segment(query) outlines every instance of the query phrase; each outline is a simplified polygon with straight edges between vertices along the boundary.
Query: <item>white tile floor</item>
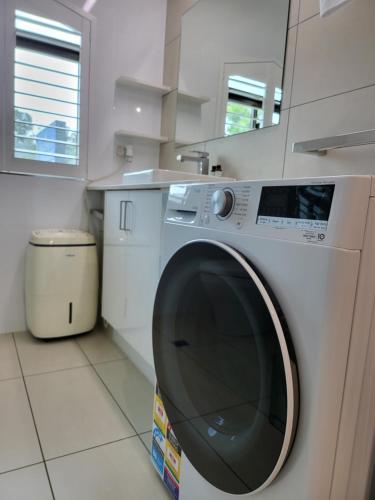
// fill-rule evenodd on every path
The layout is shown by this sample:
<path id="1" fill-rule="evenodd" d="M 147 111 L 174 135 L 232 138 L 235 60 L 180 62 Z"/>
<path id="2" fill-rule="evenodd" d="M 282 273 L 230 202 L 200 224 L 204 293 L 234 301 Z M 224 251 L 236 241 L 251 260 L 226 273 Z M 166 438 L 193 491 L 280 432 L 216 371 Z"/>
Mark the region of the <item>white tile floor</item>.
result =
<path id="1" fill-rule="evenodd" d="M 64 340 L 39 341 L 26 332 L 0 336 L 0 500 L 167 500 L 169 497 L 152 467 L 148 456 L 151 440 L 153 387 L 105 334 L 101 329 L 86 335 Z"/>

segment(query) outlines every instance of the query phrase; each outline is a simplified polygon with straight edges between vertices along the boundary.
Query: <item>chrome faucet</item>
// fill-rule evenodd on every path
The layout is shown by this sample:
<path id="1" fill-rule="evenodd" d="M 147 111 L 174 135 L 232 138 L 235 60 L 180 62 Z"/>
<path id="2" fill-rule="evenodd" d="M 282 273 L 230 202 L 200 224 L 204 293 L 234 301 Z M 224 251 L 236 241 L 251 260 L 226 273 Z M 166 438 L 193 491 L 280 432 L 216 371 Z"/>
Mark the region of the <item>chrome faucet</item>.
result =
<path id="1" fill-rule="evenodd" d="M 208 175 L 209 171 L 209 153 L 200 151 L 192 151 L 192 153 L 196 153 L 197 155 L 198 156 L 178 155 L 176 156 L 177 161 L 182 162 L 188 161 L 189 162 L 195 162 L 197 165 L 197 173 L 200 174 L 204 175 Z"/>

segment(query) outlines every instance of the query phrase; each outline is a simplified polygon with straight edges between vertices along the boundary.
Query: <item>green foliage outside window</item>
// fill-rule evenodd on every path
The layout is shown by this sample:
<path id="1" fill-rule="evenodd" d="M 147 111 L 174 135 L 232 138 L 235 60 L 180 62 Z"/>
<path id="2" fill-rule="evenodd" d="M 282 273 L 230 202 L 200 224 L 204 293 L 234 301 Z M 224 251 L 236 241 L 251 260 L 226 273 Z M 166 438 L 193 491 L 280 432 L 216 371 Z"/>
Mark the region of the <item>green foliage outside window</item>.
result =
<path id="1" fill-rule="evenodd" d="M 228 101 L 226 113 L 225 132 L 225 136 L 246 132 L 256 128 L 261 124 L 263 111 L 255 107 L 240 103 L 231 101 Z"/>
<path id="2" fill-rule="evenodd" d="M 35 139 L 33 136 L 33 124 L 31 115 L 27 112 L 21 111 L 16 108 L 14 109 L 15 115 L 14 117 L 15 121 L 15 148 L 22 148 L 20 149 L 35 151 L 36 149 L 36 144 Z M 33 159 L 35 155 L 28 153 L 24 152 L 23 158 L 28 159 Z"/>

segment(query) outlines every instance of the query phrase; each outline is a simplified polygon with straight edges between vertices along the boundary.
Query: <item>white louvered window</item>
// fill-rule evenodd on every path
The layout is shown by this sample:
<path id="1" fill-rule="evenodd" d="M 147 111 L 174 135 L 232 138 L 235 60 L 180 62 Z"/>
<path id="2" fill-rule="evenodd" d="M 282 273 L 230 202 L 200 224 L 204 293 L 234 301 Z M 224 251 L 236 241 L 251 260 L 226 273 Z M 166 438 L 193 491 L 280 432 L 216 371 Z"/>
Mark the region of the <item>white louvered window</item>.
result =
<path id="1" fill-rule="evenodd" d="M 15 15 L 16 40 L 14 66 L 14 158 L 77 166 L 80 164 L 80 110 L 81 64 L 80 60 L 82 40 L 81 33 L 70 26 L 17 9 Z"/>

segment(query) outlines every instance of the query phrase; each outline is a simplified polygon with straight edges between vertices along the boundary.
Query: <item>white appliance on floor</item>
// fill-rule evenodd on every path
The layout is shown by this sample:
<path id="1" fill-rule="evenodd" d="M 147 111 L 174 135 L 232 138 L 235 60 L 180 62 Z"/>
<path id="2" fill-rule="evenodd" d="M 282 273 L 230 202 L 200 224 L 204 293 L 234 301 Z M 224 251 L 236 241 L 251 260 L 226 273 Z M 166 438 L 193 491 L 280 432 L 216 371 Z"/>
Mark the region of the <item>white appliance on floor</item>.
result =
<path id="1" fill-rule="evenodd" d="M 44 339 L 74 335 L 92 330 L 96 323 L 98 300 L 98 266 L 96 244 L 93 235 L 83 231 L 59 229 L 46 229 L 33 231 L 27 250 L 25 286 L 26 320 L 29 331 L 36 337 Z"/>
<path id="2" fill-rule="evenodd" d="M 182 500 L 230 500 L 238 495 L 256 500 L 360 500 L 367 498 L 373 459 L 375 396 L 372 386 L 375 375 L 375 337 L 372 314 L 375 292 L 375 190 L 373 177 L 364 176 L 231 183 L 227 185 L 171 185 L 164 229 L 163 271 L 156 296 L 153 325 L 154 356 L 159 396 L 155 403 L 153 460 L 175 498 Z M 180 464 L 174 434 L 183 450 Z M 163 414 L 162 400 L 170 425 Z"/>

